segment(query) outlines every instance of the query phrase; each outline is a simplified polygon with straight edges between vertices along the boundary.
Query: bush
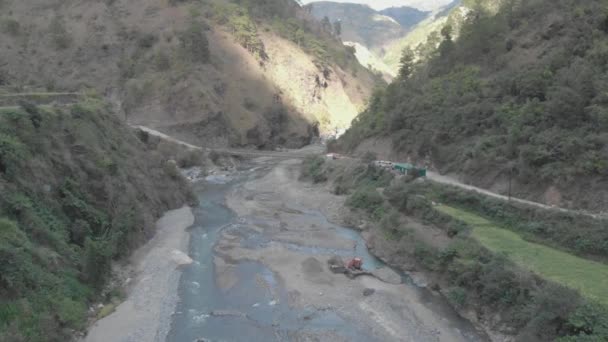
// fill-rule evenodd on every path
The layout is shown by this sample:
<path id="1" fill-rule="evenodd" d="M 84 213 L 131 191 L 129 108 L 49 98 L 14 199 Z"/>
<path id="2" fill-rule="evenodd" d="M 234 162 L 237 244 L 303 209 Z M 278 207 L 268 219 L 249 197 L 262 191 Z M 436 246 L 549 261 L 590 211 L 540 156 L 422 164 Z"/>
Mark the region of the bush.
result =
<path id="1" fill-rule="evenodd" d="M 604 341 L 608 340 L 608 308 L 594 303 L 581 303 L 576 310 L 569 315 L 565 328 L 568 332 L 566 337 L 562 337 L 557 341 L 564 342 L 585 342 Z"/>
<path id="2" fill-rule="evenodd" d="M 169 57 L 166 52 L 162 51 L 158 51 L 156 54 L 155 58 L 155 62 L 156 68 L 158 71 L 166 71 L 170 69 L 171 67 L 171 61 Z"/>
<path id="3" fill-rule="evenodd" d="M 361 160 L 366 164 L 370 164 L 375 161 L 377 160 L 377 154 L 373 152 L 368 151 L 363 155 Z"/>
<path id="4" fill-rule="evenodd" d="M 104 285 L 106 278 L 110 273 L 112 257 L 114 251 L 108 241 L 100 240 L 94 240 L 90 238 L 87 238 L 85 244 L 85 255 L 83 263 L 84 273 L 88 282 L 99 290 Z"/>
<path id="5" fill-rule="evenodd" d="M 202 158 L 202 151 L 189 150 L 180 153 L 177 158 L 178 166 L 181 168 L 190 168 L 196 166 L 201 166 L 203 161 Z"/>
<path id="6" fill-rule="evenodd" d="M 391 208 L 388 213 L 382 217 L 378 225 L 385 231 L 387 236 L 392 239 L 398 241 L 402 239 L 405 236 L 409 235 L 410 232 L 401 224 L 399 212 Z"/>
<path id="7" fill-rule="evenodd" d="M 301 169 L 301 174 L 300 178 L 306 180 L 311 180 L 315 183 L 319 183 L 326 182 L 328 178 L 327 177 L 325 167 L 325 159 L 320 156 L 312 156 L 306 158 L 303 162 Z"/>
<path id="8" fill-rule="evenodd" d="M 360 187 L 346 200 L 346 204 L 352 208 L 364 210 L 373 215 L 375 219 L 380 219 L 381 217 L 384 200 L 375 188 L 369 187 Z"/>
<path id="9" fill-rule="evenodd" d="M 65 26 L 64 20 L 60 17 L 56 16 L 51 22 L 49 29 L 49 31 L 52 41 L 53 45 L 57 50 L 61 50 L 66 49 L 71 45 L 72 39 L 70 35 Z"/>
<path id="10" fill-rule="evenodd" d="M 552 340 L 557 336 L 562 335 L 565 331 L 560 331 L 566 324 L 573 313 L 581 303 L 581 299 L 577 292 L 559 285 L 551 283 L 548 283 L 535 293 L 532 302 L 528 304 L 525 310 L 528 314 L 530 319 L 523 332 L 532 332 L 535 337 L 541 340 Z"/>
<path id="11" fill-rule="evenodd" d="M 21 27 L 20 23 L 16 20 L 12 18 L 4 18 L 0 23 L 0 27 L 4 33 L 14 36 L 15 36 L 19 35 L 21 28 Z"/>
<path id="12" fill-rule="evenodd" d="M 211 151 L 209 154 L 209 158 L 213 163 L 217 165 L 220 160 L 220 154 L 215 151 Z"/>
<path id="13" fill-rule="evenodd" d="M 182 32 L 179 36 L 182 48 L 188 58 L 193 62 L 208 63 L 210 59 L 209 43 L 201 24 L 197 22 L 193 21 L 186 31 Z"/>
<path id="14" fill-rule="evenodd" d="M 446 297 L 450 303 L 456 307 L 461 308 L 465 306 L 467 299 L 467 293 L 465 289 L 456 286 L 456 287 L 449 287 L 445 293 Z"/>
<path id="15" fill-rule="evenodd" d="M 5 174 L 12 178 L 19 169 L 20 162 L 26 158 L 27 152 L 26 146 L 14 136 L 0 132 L 0 174 Z"/>
<path id="16" fill-rule="evenodd" d="M 137 41 L 139 47 L 144 49 L 148 49 L 153 47 L 156 43 L 158 41 L 158 37 L 155 34 L 151 33 L 144 33 L 139 35 L 139 37 Z"/>

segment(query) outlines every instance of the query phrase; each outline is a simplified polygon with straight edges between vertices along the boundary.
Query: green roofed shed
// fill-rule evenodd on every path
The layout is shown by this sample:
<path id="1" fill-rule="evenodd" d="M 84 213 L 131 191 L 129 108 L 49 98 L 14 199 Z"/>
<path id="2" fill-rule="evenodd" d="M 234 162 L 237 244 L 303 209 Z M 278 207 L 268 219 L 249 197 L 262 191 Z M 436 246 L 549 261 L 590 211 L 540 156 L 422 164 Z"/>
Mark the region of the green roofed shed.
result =
<path id="1" fill-rule="evenodd" d="M 426 169 L 424 168 L 417 168 L 413 165 L 408 163 L 396 163 L 393 165 L 393 169 L 403 174 L 410 175 L 408 174 L 413 174 L 419 177 L 425 177 L 426 175 Z"/>

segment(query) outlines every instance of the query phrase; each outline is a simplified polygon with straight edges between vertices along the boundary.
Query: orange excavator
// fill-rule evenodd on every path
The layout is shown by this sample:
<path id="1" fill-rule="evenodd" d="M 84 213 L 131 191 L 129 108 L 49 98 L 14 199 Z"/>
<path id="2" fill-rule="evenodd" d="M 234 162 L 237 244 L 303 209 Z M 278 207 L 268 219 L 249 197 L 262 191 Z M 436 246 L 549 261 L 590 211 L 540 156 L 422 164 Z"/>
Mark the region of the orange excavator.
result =
<path id="1" fill-rule="evenodd" d="M 363 263 L 363 259 L 359 257 L 352 258 L 348 263 L 344 263 L 342 259 L 338 256 L 334 256 L 328 260 L 329 269 L 334 273 L 341 273 L 352 279 L 362 275 L 371 275 L 371 272 L 363 271 L 362 267 Z"/>
<path id="2" fill-rule="evenodd" d="M 362 267 L 363 262 L 361 258 L 356 257 L 349 261 L 348 265 L 347 263 L 347 268 L 351 270 L 359 271 L 363 268 Z"/>

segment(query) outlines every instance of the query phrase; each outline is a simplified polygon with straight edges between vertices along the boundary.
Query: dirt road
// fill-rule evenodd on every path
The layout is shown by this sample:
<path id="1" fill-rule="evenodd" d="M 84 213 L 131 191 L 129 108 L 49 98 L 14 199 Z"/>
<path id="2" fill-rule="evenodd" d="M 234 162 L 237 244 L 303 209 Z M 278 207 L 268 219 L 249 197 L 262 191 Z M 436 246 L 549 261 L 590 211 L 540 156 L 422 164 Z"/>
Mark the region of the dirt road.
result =
<path id="1" fill-rule="evenodd" d="M 583 215 L 598 219 L 608 219 L 608 212 L 596 213 L 580 210 L 575 210 L 552 206 L 519 198 L 505 196 L 488 190 L 463 183 L 457 179 L 434 172 L 428 170 L 427 175 L 427 179 L 439 183 L 454 186 L 465 190 L 477 192 L 487 196 L 507 201 L 511 200 L 518 203 L 548 210 L 552 210 L 579 215 Z M 248 157 L 263 157 L 284 158 L 288 159 L 293 158 L 304 158 L 310 155 L 319 155 L 325 153 L 322 148 L 317 147 L 299 152 L 288 151 L 284 152 L 262 151 L 256 151 L 240 149 L 208 149 L 209 151 L 213 150 L 219 153 L 231 155 L 238 155 Z M 155 130 L 142 126 L 136 126 L 138 128 L 151 134 L 187 147 L 193 149 L 204 150 L 201 148 L 176 139 Z"/>
<path id="2" fill-rule="evenodd" d="M 554 210 L 566 213 L 588 216 L 597 219 L 608 219 L 608 213 L 595 213 L 579 210 L 572 210 L 544 204 L 523 199 L 512 197 L 510 198 L 507 196 L 499 194 L 477 187 L 463 183 L 453 178 L 429 171 L 427 174 L 428 179 L 437 183 L 445 184 L 461 188 L 465 190 L 477 192 L 483 195 L 507 201 L 512 201 L 526 205 L 548 210 Z"/>

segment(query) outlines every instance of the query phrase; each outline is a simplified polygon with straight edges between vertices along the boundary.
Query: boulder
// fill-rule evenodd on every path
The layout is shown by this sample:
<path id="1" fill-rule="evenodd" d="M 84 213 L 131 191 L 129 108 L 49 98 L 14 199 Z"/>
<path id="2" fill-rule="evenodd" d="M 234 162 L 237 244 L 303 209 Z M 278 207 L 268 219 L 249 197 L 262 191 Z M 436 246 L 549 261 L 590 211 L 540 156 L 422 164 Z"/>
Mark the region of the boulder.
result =
<path id="1" fill-rule="evenodd" d="M 387 283 L 392 284 L 401 284 L 402 282 L 402 276 L 393 270 L 387 267 L 383 267 L 373 271 L 373 275 L 380 280 Z"/>
<path id="2" fill-rule="evenodd" d="M 366 297 L 373 295 L 375 293 L 375 289 L 367 288 L 365 290 L 364 288 L 363 295 Z"/>

